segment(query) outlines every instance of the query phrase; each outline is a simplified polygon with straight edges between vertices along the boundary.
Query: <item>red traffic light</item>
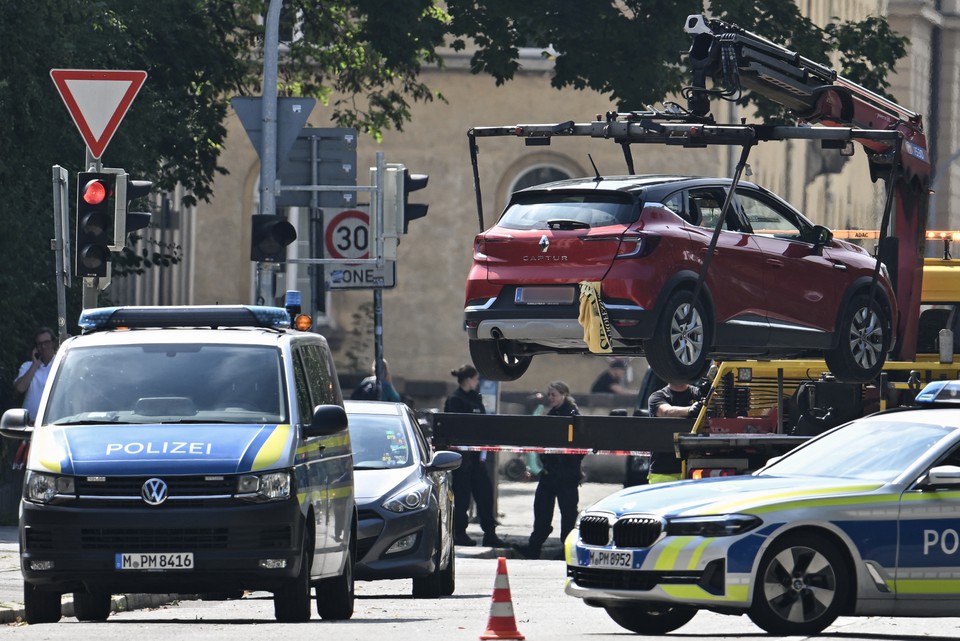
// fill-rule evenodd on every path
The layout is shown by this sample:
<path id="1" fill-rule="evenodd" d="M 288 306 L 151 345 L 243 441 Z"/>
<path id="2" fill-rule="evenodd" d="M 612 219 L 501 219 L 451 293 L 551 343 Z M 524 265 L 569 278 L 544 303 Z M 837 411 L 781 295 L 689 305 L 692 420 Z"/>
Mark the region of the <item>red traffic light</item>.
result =
<path id="1" fill-rule="evenodd" d="M 103 202 L 107 197 L 109 195 L 107 186 L 101 180 L 91 180 L 84 186 L 82 196 L 83 200 L 90 205 L 97 205 Z"/>

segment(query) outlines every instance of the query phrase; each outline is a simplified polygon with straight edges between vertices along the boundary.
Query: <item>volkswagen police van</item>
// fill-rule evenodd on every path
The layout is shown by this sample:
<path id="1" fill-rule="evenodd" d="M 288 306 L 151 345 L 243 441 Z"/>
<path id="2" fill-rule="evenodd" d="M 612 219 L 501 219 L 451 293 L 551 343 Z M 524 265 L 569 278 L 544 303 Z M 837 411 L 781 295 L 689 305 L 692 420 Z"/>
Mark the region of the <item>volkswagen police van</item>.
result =
<path id="1" fill-rule="evenodd" d="M 317 614 L 329 620 L 352 617 L 356 526 L 351 448 L 340 388 L 327 342 L 318 334 L 292 329 L 290 314 L 284 308 L 253 306 L 195 306 L 187 307 L 117 307 L 86 310 L 79 319 L 83 334 L 66 340 L 57 355 L 36 418 L 21 409 L 7 410 L 0 423 L 3 436 L 32 439 L 20 511 L 19 534 L 26 618 L 29 623 L 55 622 L 61 618 L 61 594 L 73 592 L 74 613 L 79 620 L 102 621 L 110 614 L 113 593 L 233 593 L 256 589 L 273 593 L 277 621 L 308 621 L 315 586 Z"/>

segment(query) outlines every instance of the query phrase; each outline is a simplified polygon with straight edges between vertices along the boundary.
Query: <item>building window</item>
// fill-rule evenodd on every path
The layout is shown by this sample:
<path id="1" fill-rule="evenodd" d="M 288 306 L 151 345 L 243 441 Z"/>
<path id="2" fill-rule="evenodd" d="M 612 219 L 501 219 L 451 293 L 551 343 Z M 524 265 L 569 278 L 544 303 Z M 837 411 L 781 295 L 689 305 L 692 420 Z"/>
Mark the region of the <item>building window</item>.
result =
<path id="1" fill-rule="evenodd" d="M 543 165 L 530 168 L 520 173 L 510 187 L 509 192 L 510 193 L 534 186 L 550 182 L 571 178 L 573 176 L 569 172 L 556 166 L 550 165 Z"/>

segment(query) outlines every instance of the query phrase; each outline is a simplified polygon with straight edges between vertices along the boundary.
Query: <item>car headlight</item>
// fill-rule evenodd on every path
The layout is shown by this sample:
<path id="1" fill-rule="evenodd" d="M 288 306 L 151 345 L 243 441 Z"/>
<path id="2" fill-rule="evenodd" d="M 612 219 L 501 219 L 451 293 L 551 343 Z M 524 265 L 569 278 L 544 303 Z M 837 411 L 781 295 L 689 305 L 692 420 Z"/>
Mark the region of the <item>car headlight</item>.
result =
<path id="1" fill-rule="evenodd" d="M 26 498 L 31 501 L 41 503 L 48 503 L 59 497 L 75 498 L 75 486 L 73 477 L 59 476 L 28 471 L 24 482 Z"/>
<path id="2" fill-rule="evenodd" d="M 261 474 L 240 476 L 238 483 L 238 497 L 256 501 L 267 501 L 288 499 L 291 495 L 291 479 L 289 471 L 273 472 Z"/>
<path id="3" fill-rule="evenodd" d="M 382 504 L 384 508 L 390 511 L 398 513 L 410 512 L 424 509 L 428 506 L 431 492 L 431 487 L 425 483 L 420 482 L 414 485 L 409 486 L 393 495 Z"/>
<path id="4" fill-rule="evenodd" d="M 667 519 L 665 530 L 667 535 L 676 536 L 690 536 L 717 537 L 737 535 L 754 529 L 762 523 L 761 519 L 753 515 L 739 514 L 687 517 L 671 517 Z"/>

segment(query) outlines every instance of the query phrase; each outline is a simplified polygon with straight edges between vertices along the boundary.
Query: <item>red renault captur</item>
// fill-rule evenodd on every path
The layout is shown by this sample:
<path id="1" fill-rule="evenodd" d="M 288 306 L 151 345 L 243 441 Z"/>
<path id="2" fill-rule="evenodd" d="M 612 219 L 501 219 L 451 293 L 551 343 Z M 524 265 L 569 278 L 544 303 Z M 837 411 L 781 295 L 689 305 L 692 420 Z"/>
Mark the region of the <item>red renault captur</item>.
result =
<path id="1" fill-rule="evenodd" d="M 897 319 L 896 299 L 884 265 L 874 281 L 877 260 L 862 247 L 834 238 L 831 231 L 810 221 L 781 198 L 756 185 L 740 181 L 719 230 L 716 245 L 699 291 L 696 286 L 732 180 L 659 175 L 572 179 L 516 191 L 498 222 L 475 238 L 474 261 L 466 283 L 465 322 L 472 359 L 483 376 L 495 380 L 516 380 L 526 371 L 533 355 L 545 353 L 590 353 L 579 320 L 581 282 L 599 283 L 599 299 L 609 318 L 612 355 L 645 355 L 653 371 L 667 381 L 692 381 L 702 376 L 710 359 L 743 358 L 824 357 L 831 371 L 841 380 L 863 383 L 877 376 L 891 348 Z"/>

